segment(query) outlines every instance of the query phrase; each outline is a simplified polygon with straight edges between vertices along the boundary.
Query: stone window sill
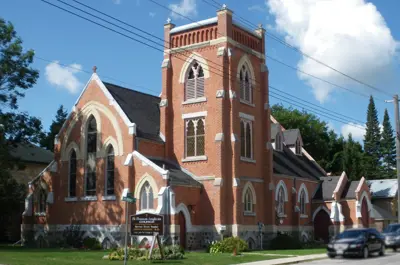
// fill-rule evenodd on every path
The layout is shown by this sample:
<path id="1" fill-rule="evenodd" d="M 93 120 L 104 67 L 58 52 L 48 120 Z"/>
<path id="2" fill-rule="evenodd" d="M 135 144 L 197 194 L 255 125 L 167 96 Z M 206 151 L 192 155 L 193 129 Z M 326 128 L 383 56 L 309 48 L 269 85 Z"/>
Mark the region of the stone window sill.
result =
<path id="1" fill-rule="evenodd" d="M 194 157 L 189 157 L 182 159 L 182 162 L 189 162 L 202 161 L 206 161 L 208 159 L 207 156 L 196 156 Z"/>
<path id="2" fill-rule="evenodd" d="M 304 219 L 309 217 L 307 216 L 309 215 L 302 214 L 301 213 L 300 218 Z"/>
<path id="3" fill-rule="evenodd" d="M 256 162 L 256 160 L 244 157 L 240 157 L 240 160 L 244 162 L 253 163 L 255 164 Z"/>
<path id="4" fill-rule="evenodd" d="M 288 216 L 285 214 L 278 214 L 278 217 L 281 218 L 285 218 Z"/>
<path id="5" fill-rule="evenodd" d="M 246 212 L 245 210 L 244 215 L 245 216 L 256 216 L 256 213 L 252 212 Z"/>
<path id="6" fill-rule="evenodd" d="M 199 103 L 206 102 L 207 100 L 207 98 L 205 97 L 198 97 L 200 98 L 190 99 L 183 102 L 182 101 L 182 105 L 185 105 Z"/>
<path id="7" fill-rule="evenodd" d="M 255 104 L 253 103 L 248 102 L 242 99 L 240 99 L 240 103 L 253 107 L 255 107 Z"/>
<path id="8" fill-rule="evenodd" d="M 114 195 L 109 195 L 105 196 L 102 196 L 102 200 L 105 201 L 115 201 L 116 200 L 116 196 Z"/>
<path id="9" fill-rule="evenodd" d="M 34 216 L 41 217 L 45 217 L 46 215 L 46 213 L 44 212 L 39 212 L 34 214 L 36 215 Z"/>
<path id="10" fill-rule="evenodd" d="M 66 202 L 74 202 L 78 200 L 78 198 L 76 197 L 67 197 L 63 200 Z"/>
<path id="11" fill-rule="evenodd" d="M 80 200 L 81 201 L 97 201 L 97 196 L 83 196 L 85 197 L 81 197 Z"/>

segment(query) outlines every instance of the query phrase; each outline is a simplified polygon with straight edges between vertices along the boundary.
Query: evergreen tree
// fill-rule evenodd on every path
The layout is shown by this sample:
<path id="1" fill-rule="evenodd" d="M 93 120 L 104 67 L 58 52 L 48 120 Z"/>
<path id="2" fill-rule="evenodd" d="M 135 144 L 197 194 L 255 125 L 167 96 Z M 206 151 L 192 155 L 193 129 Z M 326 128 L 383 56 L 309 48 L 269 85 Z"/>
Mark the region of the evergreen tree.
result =
<path id="1" fill-rule="evenodd" d="M 383 128 L 381 142 L 382 169 L 382 178 L 394 178 L 396 173 L 395 174 L 396 162 L 396 150 L 394 133 L 390 122 L 388 112 L 385 108 L 383 123 Z"/>
<path id="2" fill-rule="evenodd" d="M 374 101 L 371 95 L 370 100 L 368 107 L 367 115 L 366 132 L 364 138 L 364 155 L 363 159 L 364 169 L 364 175 L 366 179 L 373 179 L 380 178 L 380 170 L 381 166 L 380 157 L 380 131 L 378 117 L 377 112 Z"/>
<path id="3" fill-rule="evenodd" d="M 362 172 L 362 149 L 361 145 L 357 142 L 354 141 L 351 134 L 348 135 L 348 140 L 346 141 L 343 153 L 343 169 L 346 173 L 349 179 L 352 180 L 358 180 L 361 178 Z"/>
<path id="4" fill-rule="evenodd" d="M 58 134 L 68 115 L 67 111 L 64 108 L 61 104 L 57 111 L 55 119 L 50 126 L 50 130 L 49 131 L 46 135 L 41 142 L 41 146 L 51 151 L 54 151 L 54 139 L 57 134 Z"/>

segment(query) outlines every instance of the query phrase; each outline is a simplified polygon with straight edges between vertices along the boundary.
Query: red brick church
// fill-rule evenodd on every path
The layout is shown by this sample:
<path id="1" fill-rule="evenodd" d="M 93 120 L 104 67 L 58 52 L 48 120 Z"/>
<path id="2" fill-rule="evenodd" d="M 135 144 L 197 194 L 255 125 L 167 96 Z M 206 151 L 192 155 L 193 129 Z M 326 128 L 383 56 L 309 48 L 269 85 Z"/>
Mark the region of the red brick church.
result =
<path id="1" fill-rule="evenodd" d="M 95 237 L 106 246 L 122 244 L 125 228 L 125 204 L 121 199 L 122 191 L 127 187 L 137 199 L 137 203 L 129 206 L 129 213 L 157 213 L 165 216 L 165 239 L 191 249 L 204 247 L 209 242 L 225 236 L 239 236 L 249 242 L 250 248 L 258 247 L 260 236 L 258 222 L 265 224 L 262 230 L 266 241 L 281 231 L 298 234 L 304 240 L 323 239 L 345 227 L 368 226 L 372 221 L 369 189 L 364 179 L 358 182 L 349 182 L 345 174 L 337 177 L 328 176 L 325 172 L 304 149 L 299 129 L 286 130 L 271 116 L 269 103 L 268 70 L 266 66 L 264 29 L 250 30 L 232 19 L 232 12 L 226 8 L 217 12 L 217 17 L 178 27 L 169 22 L 164 26 L 165 50 L 161 66 L 162 78 L 162 93 L 157 97 L 105 82 L 94 72 L 75 104 L 68 118 L 55 140 L 54 161 L 30 183 L 30 191 L 23 216 L 22 233 L 33 232 L 35 241 L 48 244 L 62 237 L 64 229 L 73 223 L 80 223 L 85 237 Z M 141 237 L 131 239 L 138 243 L 147 240 Z"/>

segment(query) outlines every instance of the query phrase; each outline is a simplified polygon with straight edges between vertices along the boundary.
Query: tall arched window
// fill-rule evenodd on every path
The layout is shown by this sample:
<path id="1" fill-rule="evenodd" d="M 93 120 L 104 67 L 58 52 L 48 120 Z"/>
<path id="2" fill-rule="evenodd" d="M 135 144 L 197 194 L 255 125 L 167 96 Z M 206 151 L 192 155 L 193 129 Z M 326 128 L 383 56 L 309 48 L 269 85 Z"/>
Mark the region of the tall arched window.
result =
<path id="1" fill-rule="evenodd" d="M 244 210 L 246 212 L 253 212 L 253 196 L 252 192 L 250 188 L 247 188 L 245 192 Z"/>
<path id="2" fill-rule="evenodd" d="M 76 154 L 75 150 L 72 150 L 69 161 L 69 185 L 68 196 L 71 197 L 75 197 L 76 195 L 76 177 L 77 165 Z"/>
<path id="3" fill-rule="evenodd" d="M 143 210 L 149 210 L 154 208 L 153 204 L 154 200 L 153 190 L 149 183 L 146 181 L 142 187 L 140 193 L 140 209 Z"/>
<path id="4" fill-rule="evenodd" d="M 95 118 L 91 115 L 88 121 L 87 134 L 86 140 L 87 138 L 86 159 L 86 174 L 85 191 L 85 195 L 90 196 L 96 196 L 96 162 L 97 140 L 97 124 Z"/>
<path id="5" fill-rule="evenodd" d="M 297 139 L 296 143 L 295 144 L 295 149 L 296 155 L 301 155 L 302 151 L 302 149 L 300 139 Z"/>
<path id="6" fill-rule="evenodd" d="M 245 102 L 250 103 L 254 102 L 253 101 L 252 89 L 250 79 L 250 74 L 248 68 L 248 67 L 245 63 L 240 70 L 239 76 L 240 88 L 240 99 Z"/>
<path id="7" fill-rule="evenodd" d="M 201 156 L 205 155 L 205 125 L 204 118 L 199 118 L 201 119 L 194 119 L 186 120 L 186 157 L 192 157 Z"/>
<path id="8" fill-rule="evenodd" d="M 36 194 L 36 206 L 35 213 L 42 214 L 46 213 L 46 205 L 47 195 L 46 190 L 40 187 L 39 188 Z"/>
<path id="9" fill-rule="evenodd" d="M 113 195 L 115 194 L 114 185 L 114 150 L 112 146 L 111 144 L 107 150 L 106 167 L 106 172 L 105 191 L 105 195 Z"/>
<path id="10" fill-rule="evenodd" d="M 194 61 L 194 62 L 191 66 L 186 80 L 185 87 L 185 100 L 189 100 L 204 97 L 204 73 L 202 67 L 196 62 L 198 61 Z"/>
<path id="11" fill-rule="evenodd" d="M 284 215 L 284 206 L 285 198 L 284 191 L 283 187 L 280 187 L 278 191 L 278 204 L 277 211 L 279 216 Z"/>
<path id="12" fill-rule="evenodd" d="M 282 136 L 280 132 L 279 131 L 276 135 L 275 145 L 275 149 L 279 151 L 282 151 Z"/>
<path id="13" fill-rule="evenodd" d="M 252 135 L 252 123 L 251 121 L 242 119 L 240 125 L 241 123 L 241 136 L 240 134 L 241 140 L 241 157 L 251 159 L 253 159 L 253 153 L 252 142 L 253 144 Z"/>
<path id="14" fill-rule="evenodd" d="M 306 215 L 306 201 L 305 197 L 306 195 L 304 190 L 301 190 L 300 199 L 300 212 L 302 215 Z"/>

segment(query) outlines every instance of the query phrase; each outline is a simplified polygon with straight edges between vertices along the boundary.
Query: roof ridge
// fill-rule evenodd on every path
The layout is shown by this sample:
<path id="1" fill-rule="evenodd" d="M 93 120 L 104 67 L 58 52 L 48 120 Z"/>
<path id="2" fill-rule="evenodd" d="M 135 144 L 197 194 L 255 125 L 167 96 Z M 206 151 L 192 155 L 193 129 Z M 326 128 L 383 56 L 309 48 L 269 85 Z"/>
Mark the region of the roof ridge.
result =
<path id="1" fill-rule="evenodd" d="M 115 86 L 116 87 L 127 90 L 142 94 L 148 96 L 156 98 L 161 99 L 159 96 L 155 96 L 151 94 L 146 93 L 144 92 L 129 88 L 119 85 L 103 81 L 102 81 L 107 88 L 107 85 Z"/>

